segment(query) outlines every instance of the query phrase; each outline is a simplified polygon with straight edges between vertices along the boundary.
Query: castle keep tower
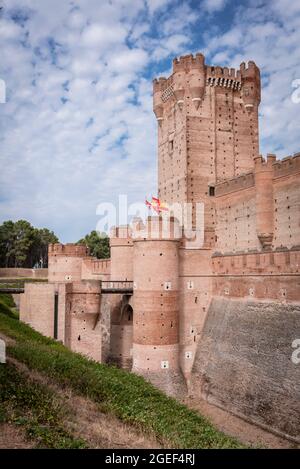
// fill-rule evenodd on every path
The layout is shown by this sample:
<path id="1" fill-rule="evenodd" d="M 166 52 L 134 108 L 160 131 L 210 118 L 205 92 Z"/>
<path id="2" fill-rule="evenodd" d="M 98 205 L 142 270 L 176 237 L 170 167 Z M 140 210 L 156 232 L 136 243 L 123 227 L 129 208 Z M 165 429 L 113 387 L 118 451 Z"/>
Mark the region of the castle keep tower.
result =
<path id="1" fill-rule="evenodd" d="M 166 222 L 166 228 L 161 217 L 148 217 L 145 231 L 139 237 L 139 232 L 135 233 L 134 244 L 133 265 L 134 293 L 133 297 L 134 313 L 133 340 L 133 371 L 143 375 L 155 384 L 170 394 L 176 394 L 178 390 L 183 384 L 183 379 L 180 372 L 179 353 L 179 260 L 178 246 L 180 238 L 176 232 L 175 220 L 172 218 Z"/>
<path id="2" fill-rule="evenodd" d="M 201 54 L 183 56 L 173 61 L 173 73 L 168 79 L 164 78 L 155 79 L 153 83 L 153 107 L 158 123 L 158 175 L 159 197 L 168 204 L 187 202 L 194 203 L 205 202 L 205 244 L 210 247 L 214 242 L 214 207 L 211 197 L 214 193 L 214 185 L 218 182 L 253 170 L 253 160 L 259 154 L 258 133 L 258 108 L 260 101 L 260 72 L 254 62 L 249 62 L 247 67 L 243 62 L 238 70 L 205 65 L 205 57 Z M 195 224 L 195 210 L 193 210 L 193 224 Z"/>

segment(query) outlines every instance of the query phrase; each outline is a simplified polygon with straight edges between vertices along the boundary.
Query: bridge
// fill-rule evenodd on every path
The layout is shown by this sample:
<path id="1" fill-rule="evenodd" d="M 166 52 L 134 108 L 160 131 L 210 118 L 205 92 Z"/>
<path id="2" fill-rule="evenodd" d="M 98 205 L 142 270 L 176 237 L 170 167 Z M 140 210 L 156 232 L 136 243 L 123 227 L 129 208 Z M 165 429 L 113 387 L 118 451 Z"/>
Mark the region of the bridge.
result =
<path id="1" fill-rule="evenodd" d="M 101 281 L 101 291 L 102 293 L 111 294 L 133 294 L 133 282 L 131 281 L 115 281 L 111 280 L 113 281 Z"/>
<path id="2" fill-rule="evenodd" d="M 113 280 L 109 281 L 100 281 L 101 287 L 101 293 L 106 294 L 133 294 L 133 281 L 128 281 Z M 24 293 L 25 283 L 36 283 L 45 282 L 45 280 L 41 280 L 19 279 L 21 278 L 15 279 L 8 278 L 6 279 L 0 279 L 0 293 L 4 293 L 17 294 Z"/>

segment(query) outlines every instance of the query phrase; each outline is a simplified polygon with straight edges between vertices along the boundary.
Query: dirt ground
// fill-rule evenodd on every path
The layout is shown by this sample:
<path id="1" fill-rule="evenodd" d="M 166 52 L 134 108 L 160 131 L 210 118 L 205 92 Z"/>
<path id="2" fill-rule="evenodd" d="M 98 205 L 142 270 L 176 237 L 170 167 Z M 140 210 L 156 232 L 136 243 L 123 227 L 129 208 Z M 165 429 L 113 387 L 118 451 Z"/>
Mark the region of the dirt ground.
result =
<path id="1" fill-rule="evenodd" d="M 300 446 L 290 441 L 280 437 L 242 419 L 216 406 L 211 404 L 204 400 L 200 399 L 187 398 L 183 402 L 189 407 L 198 411 L 221 431 L 236 438 L 243 443 L 249 445 L 256 447 L 260 447 L 273 449 L 296 448 L 300 448 Z"/>
<path id="2" fill-rule="evenodd" d="M 34 447 L 33 443 L 27 440 L 25 434 L 21 428 L 5 423 L 0 423 L 0 449 L 29 449 Z"/>

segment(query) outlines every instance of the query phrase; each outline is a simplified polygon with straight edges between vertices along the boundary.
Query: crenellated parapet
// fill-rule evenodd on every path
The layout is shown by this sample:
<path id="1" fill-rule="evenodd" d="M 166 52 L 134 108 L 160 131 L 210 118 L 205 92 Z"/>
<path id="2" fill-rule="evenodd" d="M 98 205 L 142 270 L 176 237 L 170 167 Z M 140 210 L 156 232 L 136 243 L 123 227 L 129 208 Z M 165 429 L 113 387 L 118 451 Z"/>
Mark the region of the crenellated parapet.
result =
<path id="1" fill-rule="evenodd" d="M 162 216 L 149 216 L 146 221 L 146 225 L 141 222 L 134 225 L 133 238 L 135 241 L 140 239 L 145 240 L 168 240 L 179 241 L 182 236 L 182 231 L 178 221 L 175 217 L 171 216 L 164 217 Z"/>
<path id="2" fill-rule="evenodd" d="M 79 245 L 71 243 L 65 244 L 57 243 L 53 243 L 55 244 L 49 244 L 48 247 L 48 257 L 55 256 L 80 257 L 85 257 L 89 256 L 89 249 L 87 246 L 83 245 Z"/>
<path id="3" fill-rule="evenodd" d="M 180 58 L 175 58 L 173 61 L 173 73 L 185 71 L 186 72 L 188 72 L 193 69 L 200 68 L 204 67 L 205 62 L 205 58 L 203 54 L 199 53 L 198 53 L 194 56 L 193 54 L 189 54 L 185 56 L 181 56 Z"/>
<path id="4" fill-rule="evenodd" d="M 111 246 L 122 245 L 132 245 L 132 228 L 128 225 L 119 225 L 121 226 L 116 226 L 111 228 L 110 235 L 110 244 Z"/>
<path id="5" fill-rule="evenodd" d="M 299 173 L 300 171 L 300 153 L 296 153 L 292 156 L 289 156 L 280 160 L 274 162 L 273 171 L 274 169 L 274 179 Z"/>
<path id="6" fill-rule="evenodd" d="M 162 77 L 153 81 L 153 109 L 160 126 L 164 118 L 164 104 L 171 99 L 173 103 L 182 109 L 186 96 L 189 95 L 197 111 L 204 97 L 205 87 L 221 87 L 236 92 L 240 92 L 246 109 L 250 112 L 257 108 L 261 99 L 261 88 L 260 73 L 259 69 L 253 61 L 249 61 L 248 64 L 242 63 L 238 70 L 232 68 L 216 66 L 209 66 L 205 64 L 205 58 L 201 53 L 197 53 L 194 57 L 192 54 L 173 59 L 173 74 L 168 78 Z"/>
<path id="7" fill-rule="evenodd" d="M 236 91 L 240 91 L 242 86 L 241 78 L 241 74 L 239 70 L 237 71 L 233 68 L 223 67 L 225 68 L 208 66 L 206 68 L 206 84 L 209 86 L 218 86 Z"/>
<path id="8" fill-rule="evenodd" d="M 49 259 L 48 266 L 48 282 L 67 282 L 80 281 L 82 273 L 82 263 L 89 255 L 89 250 L 86 245 L 66 244 L 64 245 L 58 243 L 54 244 L 50 244 L 48 248 L 48 255 Z"/>
<path id="9" fill-rule="evenodd" d="M 215 185 L 215 196 L 218 197 L 223 196 L 229 194 L 233 192 L 239 191 L 253 187 L 254 187 L 255 183 L 254 178 L 254 174 L 255 173 L 251 172 L 219 183 Z"/>

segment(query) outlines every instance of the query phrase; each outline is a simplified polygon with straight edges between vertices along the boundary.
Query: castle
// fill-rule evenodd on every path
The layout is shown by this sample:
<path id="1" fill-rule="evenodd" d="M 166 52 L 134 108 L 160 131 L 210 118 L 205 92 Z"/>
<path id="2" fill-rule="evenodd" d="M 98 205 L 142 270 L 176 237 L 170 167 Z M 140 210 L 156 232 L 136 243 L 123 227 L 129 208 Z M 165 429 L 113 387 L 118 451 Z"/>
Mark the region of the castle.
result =
<path id="1" fill-rule="evenodd" d="M 113 228 L 110 237 L 111 259 L 99 260 L 90 257 L 85 246 L 53 244 L 49 246 L 48 283 L 27 284 L 21 299 L 20 318 L 45 335 L 61 341 L 73 350 L 100 362 L 112 362 L 142 375 L 170 394 L 199 396 L 244 418 L 298 441 L 300 432 L 300 367 L 291 362 L 292 342 L 300 336 L 300 153 L 277 161 L 275 154 L 268 154 L 265 160 L 259 153 L 258 111 L 261 97 L 260 71 L 254 62 L 242 63 L 239 70 L 206 65 L 203 54 L 183 56 L 173 61 L 173 74 L 168 78 L 160 78 L 153 83 L 153 108 L 158 124 L 158 192 L 161 200 L 169 204 L 190 204 L 193 231 L 197 231 L 197 204 L 204 204 L 204 223 L 200 242 L 189 243 L 183 236 L 176 217 L 170 217 L 165 230 L 163 216 L 150 216 L 145 223 L 135 219 L 131 225 Z"/>

